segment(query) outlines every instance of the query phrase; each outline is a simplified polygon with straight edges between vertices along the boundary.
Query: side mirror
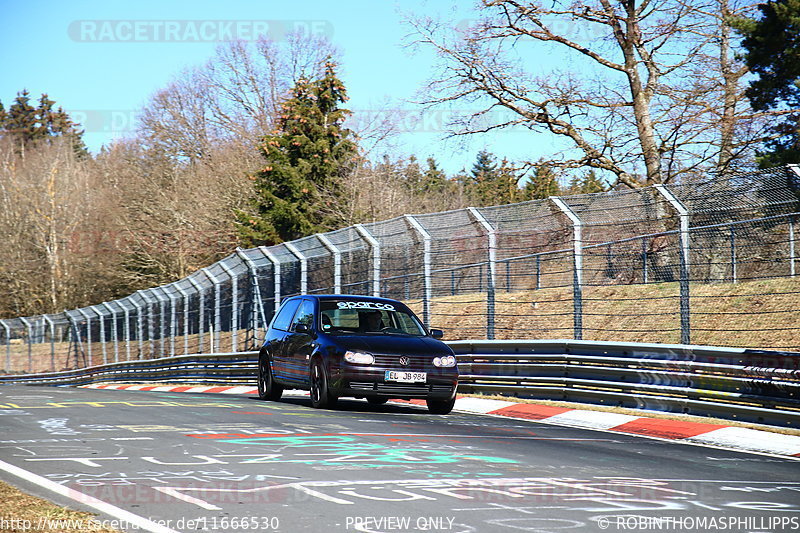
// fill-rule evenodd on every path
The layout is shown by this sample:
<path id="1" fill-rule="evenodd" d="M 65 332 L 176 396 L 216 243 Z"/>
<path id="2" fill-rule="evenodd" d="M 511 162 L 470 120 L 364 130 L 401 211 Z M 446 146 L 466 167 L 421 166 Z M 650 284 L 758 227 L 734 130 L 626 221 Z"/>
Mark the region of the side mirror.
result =
<path id="1" fill-rule="evenodd" d="M 430 336 L 435 339 L 442 339 L 444 335 L 444 332 L 440 329 L 430 329 Z"/>
<path id="2" fill-rule="evenodd" d="M 306 324 L 304 324 L 300 323 L 295 326 L 294 331 L 294 332 L 299 333 L 309 333 L 310 331 L 310 327 Z"/>

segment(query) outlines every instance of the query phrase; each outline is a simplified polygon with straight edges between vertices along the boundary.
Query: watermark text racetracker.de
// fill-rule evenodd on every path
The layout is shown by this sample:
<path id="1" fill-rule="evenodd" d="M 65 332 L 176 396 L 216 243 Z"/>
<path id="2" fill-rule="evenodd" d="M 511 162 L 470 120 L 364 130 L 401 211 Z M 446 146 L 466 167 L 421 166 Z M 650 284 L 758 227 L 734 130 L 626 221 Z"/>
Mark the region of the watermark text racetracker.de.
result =
<path id="1" fill-rule="evenodd" d="M 221 42 L 237 40 L 254 41 L 262 37 L 275 41 L 285 40 L 289 35 L 320 36 L 333 37 L 333 25 L 329 20 L 307 20 L 75 20 L 70 23 L 67 30 L 68 35 L 71 40 L 84 43 L 196 43 Z"/>
<path id="2" fill-rule="evenodd" d="M 597 525 L 601 530 L 616 531 L 664 531 L 687 532 L 703 532 L 726 531 L 730 532 L 751 531 L 800 531 L 800 517 L 794 516 L 734 516 L 730 515 L 714 516 L 654 516 L 632 515 L 618 515 L 614 516 L 603 516 L 596 519 Z"/>

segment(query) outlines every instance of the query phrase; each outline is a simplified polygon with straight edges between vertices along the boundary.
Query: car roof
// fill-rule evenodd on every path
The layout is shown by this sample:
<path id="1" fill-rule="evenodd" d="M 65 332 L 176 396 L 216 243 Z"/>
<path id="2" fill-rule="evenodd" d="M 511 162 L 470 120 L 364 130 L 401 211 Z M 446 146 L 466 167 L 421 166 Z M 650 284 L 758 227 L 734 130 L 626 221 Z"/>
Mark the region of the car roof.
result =
<path id="1" fill-rule="evenodd" d="M 338 294 L 316 294 L 312 295 L 306 294 L 304 295 L 297 295 L 286 299 L 286 301 L 296 299 L 304 298 L 308 299 L 327 300 L 348 299 L 352 300 L 382 302 L 403 303 L 394 299 L 362 295 Z"/>

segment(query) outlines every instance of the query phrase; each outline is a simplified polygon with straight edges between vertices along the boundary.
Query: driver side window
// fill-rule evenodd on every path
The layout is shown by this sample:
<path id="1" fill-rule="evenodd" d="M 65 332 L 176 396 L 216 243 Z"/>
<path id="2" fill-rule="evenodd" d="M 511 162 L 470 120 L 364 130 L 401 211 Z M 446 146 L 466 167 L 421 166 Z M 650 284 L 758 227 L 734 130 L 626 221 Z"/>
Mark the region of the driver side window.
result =
<path id="1" fill-rule="evenodd" d="M 303 324 L 311 328 L 313 324 L 314 309 L 313 308 L 313 302 L 309 300 L 303 300 L 303 301 L 292 322 L 290 331 L 295 331 L 296 326 L 299 324 Z"/>

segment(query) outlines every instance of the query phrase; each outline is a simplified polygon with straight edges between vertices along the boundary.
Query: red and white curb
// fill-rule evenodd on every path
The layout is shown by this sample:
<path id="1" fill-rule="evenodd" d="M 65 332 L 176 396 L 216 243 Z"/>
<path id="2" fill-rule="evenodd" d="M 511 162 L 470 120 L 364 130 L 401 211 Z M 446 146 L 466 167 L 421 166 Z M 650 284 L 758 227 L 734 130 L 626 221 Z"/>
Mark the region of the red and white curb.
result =
<path id="1" fill-rule="evenodd" d="M 659 418 L 642 417 L 631 415 L 544 405 L 467 397 L 458 397 L 454 409 L 460 412 L 491 415 L 530 420 L 548 424 L 630 434 L 765 454 L 796 457 L 800 458 L 800 436 L 787 435 L 768 431 L 714 424 Z M 202 386 L 93 384 L 82 388 L 167 392 L 212 393 L 239 395 L 253 395 L 258 393 L 257 388 L 250 386 Z M 424 405 L 422 400 L 401 401 L 396 402 Z"/>

